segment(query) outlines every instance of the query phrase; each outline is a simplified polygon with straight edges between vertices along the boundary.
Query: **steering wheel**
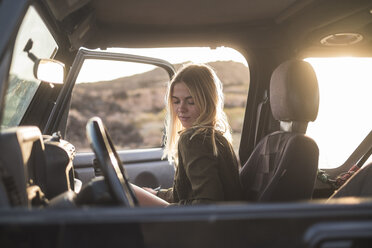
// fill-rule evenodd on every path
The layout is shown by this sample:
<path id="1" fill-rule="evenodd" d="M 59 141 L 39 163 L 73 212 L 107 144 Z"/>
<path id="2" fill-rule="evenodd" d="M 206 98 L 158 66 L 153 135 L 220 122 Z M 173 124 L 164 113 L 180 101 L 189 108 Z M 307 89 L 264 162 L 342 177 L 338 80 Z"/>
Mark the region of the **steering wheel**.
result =
<path id="1" fill-rule="evenodd" d="M 138 201 L 130 184 L 126 172 L 109 135 L 102 121 L 99 117 L 93 117 L 87 122 L 86 130 L 88 139 L 98 161 L 98 164 L 104 176 L 107 185 L 112 197 L 121 205 L 133 207 L 138 205 Z"/>

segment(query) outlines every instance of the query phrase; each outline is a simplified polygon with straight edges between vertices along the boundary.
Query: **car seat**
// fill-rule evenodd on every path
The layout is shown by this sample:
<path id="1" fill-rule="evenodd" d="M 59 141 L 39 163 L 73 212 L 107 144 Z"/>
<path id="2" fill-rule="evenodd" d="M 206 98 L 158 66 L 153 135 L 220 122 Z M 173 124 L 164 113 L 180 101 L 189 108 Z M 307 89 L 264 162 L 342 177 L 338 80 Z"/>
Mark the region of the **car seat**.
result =
<path id="1" fill-rule="evenodd" d="M 240 178 L 241 184 L 245 193 L 245 200 L 257 202 L 281 202 L 311 199 L 317 173 L 319 152 L 317 144 L 310 138 L 305 135 L 308 122 L 316 119 L 318 111 L 319 101 L 319 92 L 317 79 L 314 70 L 310 64 L 301 60 L 290 60 L 279 65 L 273 72 L 270 83 L 270 104 L 273 116 L 276 120 L 280 122 L 280 130 L 266 135 L 256 146 L 248 160 L 242 167 L 240 171 Z"/>

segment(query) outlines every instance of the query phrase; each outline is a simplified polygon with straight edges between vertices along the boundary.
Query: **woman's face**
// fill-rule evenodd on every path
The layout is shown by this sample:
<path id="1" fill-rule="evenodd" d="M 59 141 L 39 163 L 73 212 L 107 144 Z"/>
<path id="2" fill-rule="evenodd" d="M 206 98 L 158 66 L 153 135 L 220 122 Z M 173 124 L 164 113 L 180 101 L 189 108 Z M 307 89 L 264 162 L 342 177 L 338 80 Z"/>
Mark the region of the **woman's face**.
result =
<path id="1" fill-rule="evenodd" d="M 196 105 L 186 85 L 182 82 L 179 82 L 174 85 L 173 90 L 171 96 L 174 114 L 178 117 L 182 124 L 185 128 L 190 128 L 199 116 L 200 115 L 200 111 L 198 107 Z"/>

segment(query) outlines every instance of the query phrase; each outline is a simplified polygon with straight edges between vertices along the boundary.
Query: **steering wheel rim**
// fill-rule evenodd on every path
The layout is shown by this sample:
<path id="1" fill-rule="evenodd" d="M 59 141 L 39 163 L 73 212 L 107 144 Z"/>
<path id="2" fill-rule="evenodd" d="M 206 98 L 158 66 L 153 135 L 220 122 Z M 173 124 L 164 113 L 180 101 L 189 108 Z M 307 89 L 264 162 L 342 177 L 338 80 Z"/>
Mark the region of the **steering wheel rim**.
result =
<path id="1" fill-rule="evenodd" d="M 138 201 L 134 192 L 129 182 L 126 172 L 109 135 L 102 121 L 99 117 L 93 117 L 88 122 L 86 128 L 87 136 L 91 147 L 98 161 L 98 164 L 104 176 L 106 183 L 113 198 L 121 205 L 133 207 L 138 205 Z"/>

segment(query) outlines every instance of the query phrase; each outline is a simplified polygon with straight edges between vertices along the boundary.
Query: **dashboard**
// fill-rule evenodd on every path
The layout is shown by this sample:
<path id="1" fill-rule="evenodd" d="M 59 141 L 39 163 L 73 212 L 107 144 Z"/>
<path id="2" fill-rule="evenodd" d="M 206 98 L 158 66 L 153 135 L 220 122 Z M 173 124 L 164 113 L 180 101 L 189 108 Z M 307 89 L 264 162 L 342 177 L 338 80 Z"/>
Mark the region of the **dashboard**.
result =
<path id="1" fill-rule="evenodd" d="M 75 149 L 73 145 L 66 141 L 61 139 L 60 135 L 56 133 L 51 136 L 43 136 L 38 128 L 33 126 L 19 127 L 11 128 L 1 133 L 0 140 L 1 138 L 0 147 L 1 151 L 0 158 L 1 167 L 0 176 L 0 206 L 5 207 L 14 207 L 19 206 L 28 207 L 42 205 L 47 205 L 49 200 L 65 192 L 74 191 L 75 187 L 72 161 L 75 155 Z"/>

